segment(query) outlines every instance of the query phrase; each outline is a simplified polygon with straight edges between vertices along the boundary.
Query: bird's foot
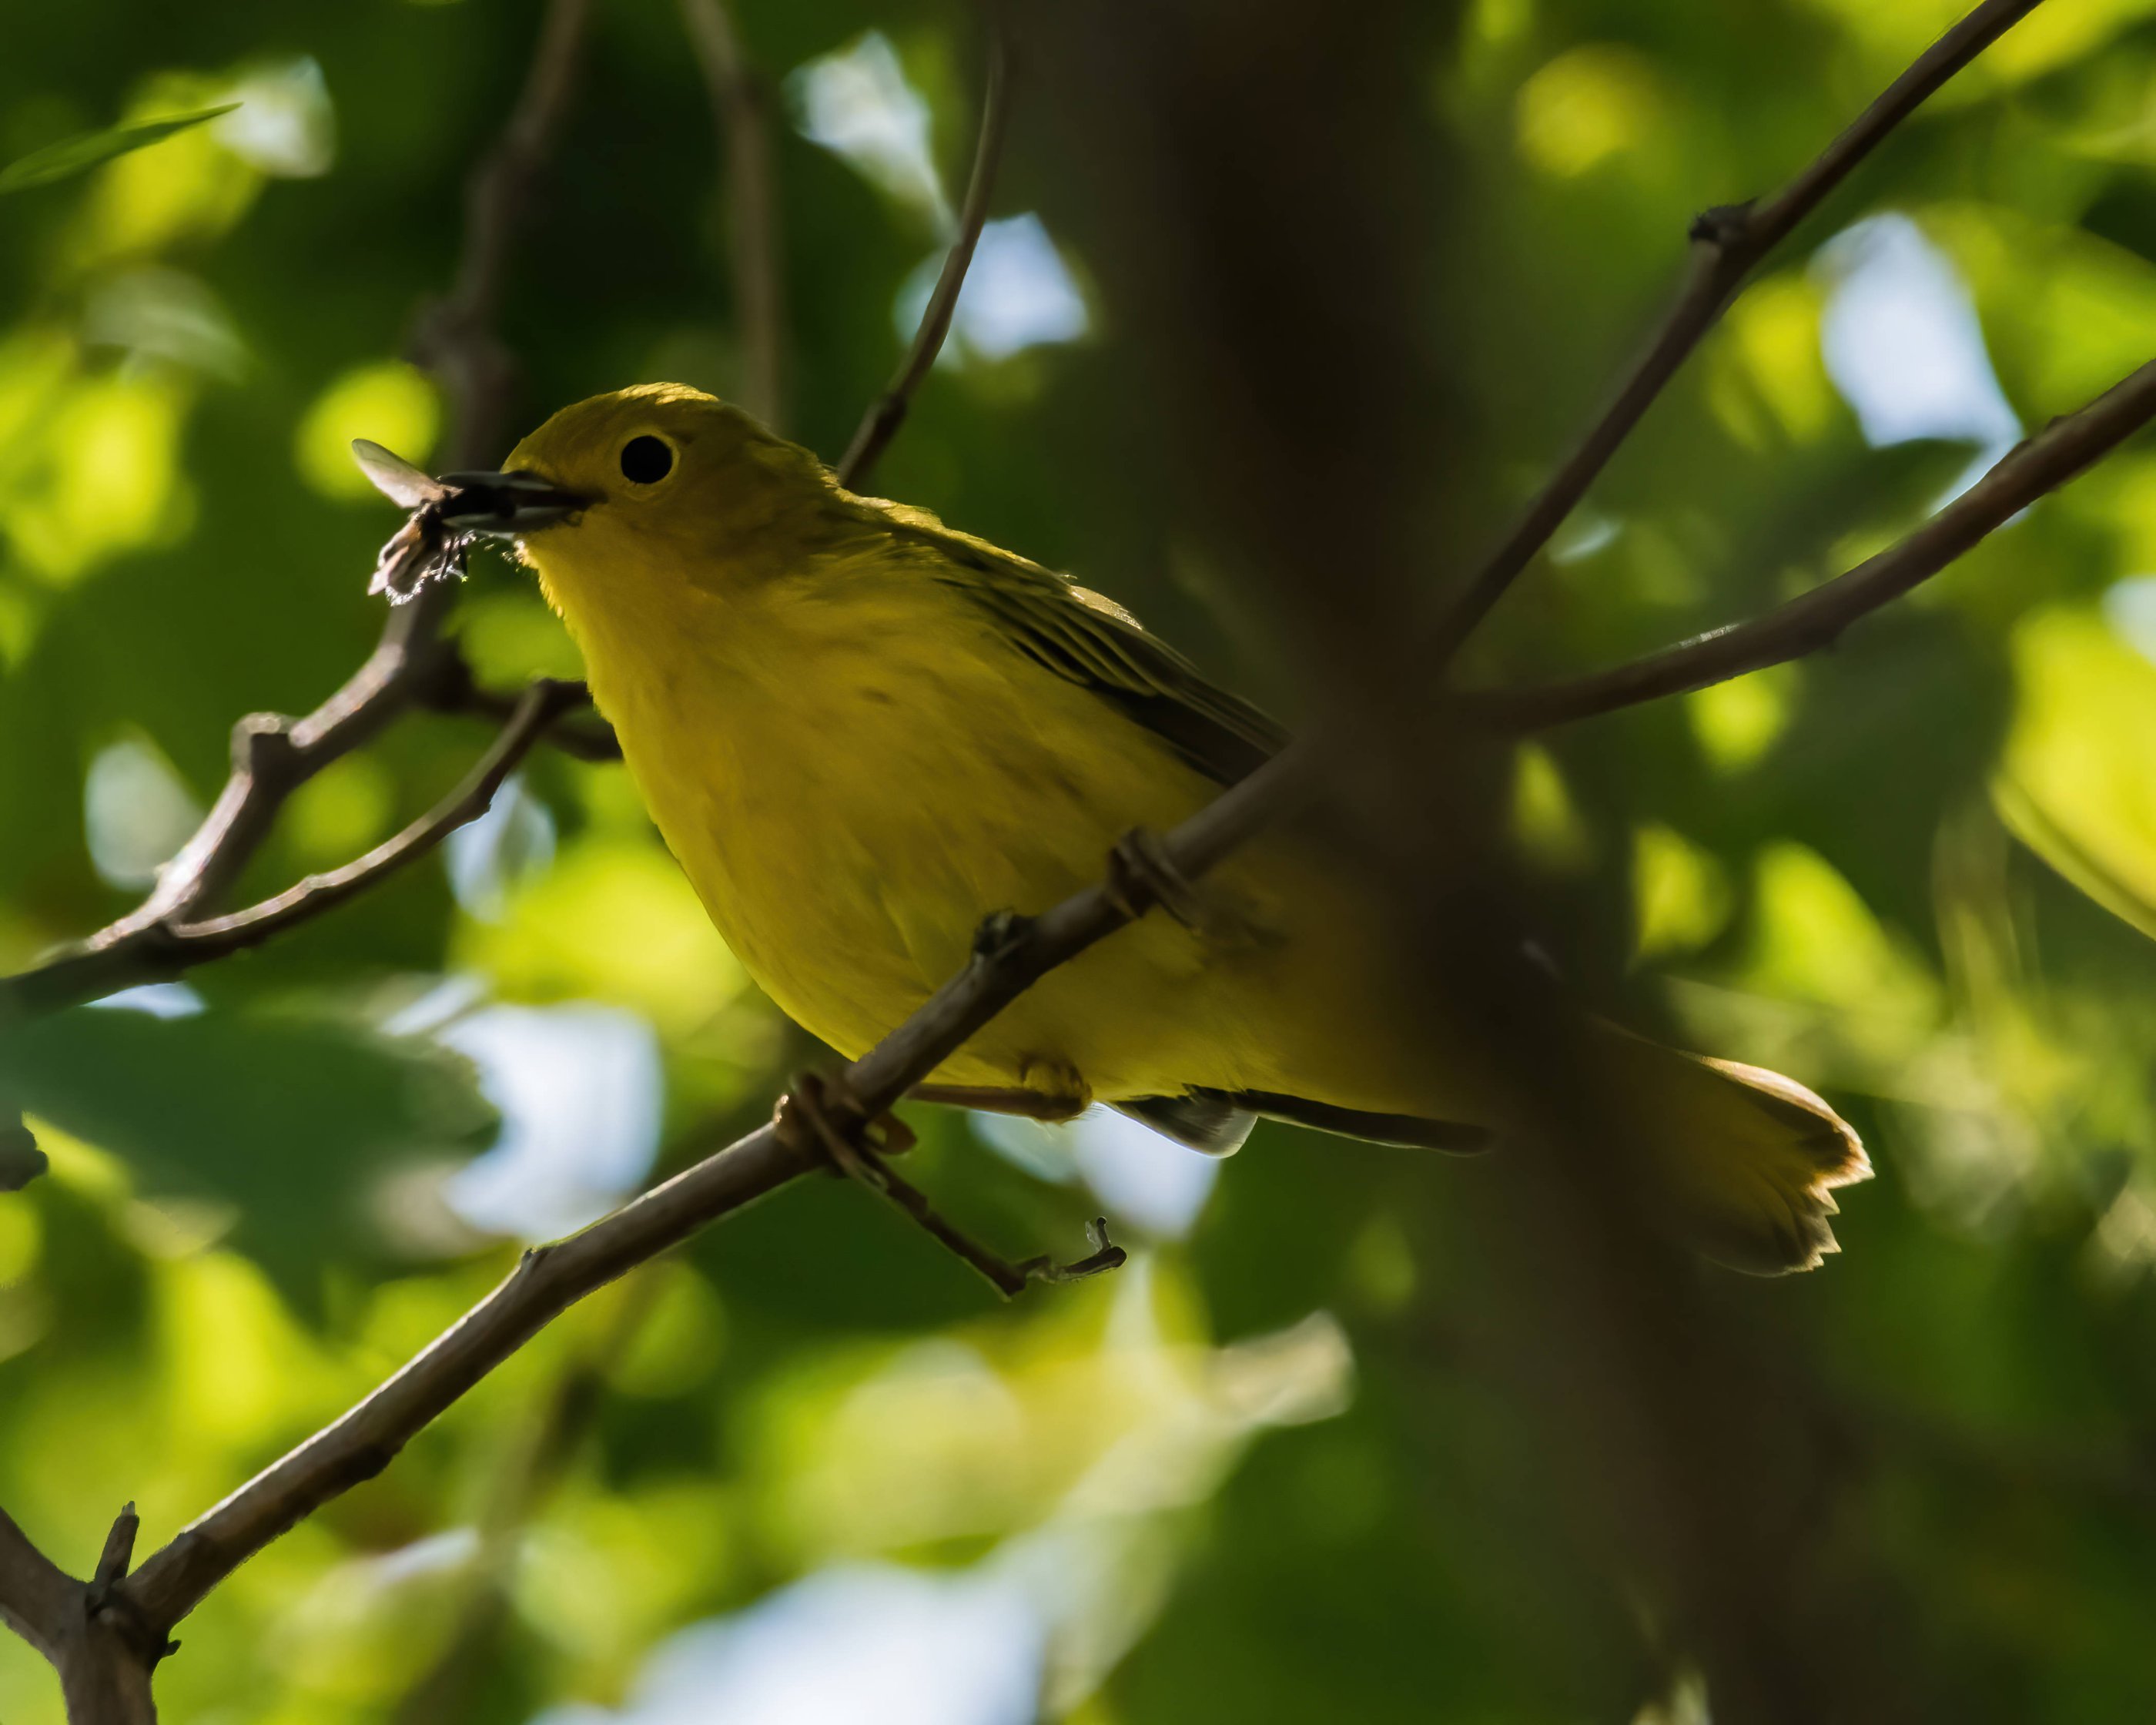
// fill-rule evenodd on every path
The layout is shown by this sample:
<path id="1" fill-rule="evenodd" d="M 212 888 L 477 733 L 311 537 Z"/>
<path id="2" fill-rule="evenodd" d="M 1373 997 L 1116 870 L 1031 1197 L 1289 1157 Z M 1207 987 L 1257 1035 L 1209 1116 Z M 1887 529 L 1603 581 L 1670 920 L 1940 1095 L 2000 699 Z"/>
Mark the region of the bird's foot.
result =
<path id="1" fill-rule="evenodd" d="M 1180 870 L 1157 833 L 1142 826 L 1132 828 L 1116 841 L 1110 852 L 1106 885 L 1111 901 L 1134 922 L 1156 904 L 1187 928 L 1199 929 L 1204 909 L 1197 887 Z"/>
<path id="2" fill-rule="evenodd" d="M 843 1081 L 811 1071 L 798 1073 L 774 1111 L 774 1126 L 784 1139 L 800 1154 L 824 1156 L 835 1172 L 879 1190 L 887 1173 L 880 1158 L 909 1152 L 918 1140 L 910 1127 L 888 1112 L 872 1121 Z"/>
<path id="3" fill-rule="evenodd" d="M 873 1125 L 840 1081 L 804 1072 L 795 1078 L 774 1119 L 778 1130 L 803 1153 L 821 1153 L 836 1171 L 862 1183 L 889 1201 L 983 1276 L 1007 1299 L 1014 1297 L 1034 1281 L 1066 1282 L 1119 1268 L 1128 1255 L 1107 1237 L 1105 1219 L 1096 1219 L 1088 1226 L 1089 1254 L 1067 1264 L 1044 1255 L 1013 1263 L 984 1246 L 940 1214 L 924 1194 L 885 1163 L 882 1155 L 911 1147 L 916 1140 L 911 1131 L 888 1116 Z M 873 1132 L 882 1132 L 884 1149 L 873 1148 L 866 1140 Z"/>
<path id="4" fill-rule="evenodd" d="M 1060 1055 L 1021 1055 L 1018 1064 L 1018 1076 L 1022 1090 L 1037 1098 L 1037 1117 L 1046 1119 L 1073 1119 L 1092 1105 L 1093 1093 L 1090 1082 L 1075 1064 Z"/>
<path id="5" fill-rule="evenodd" d="M 1007 909 L 988 913 L 976 927 L 972 942 L 972 957 L 976 963 L 994 964 L 1013 952 L 1024 941 L 1033 927 L 1033 919 Z"/>
<path id="6" fill-rule="evenodd" d="M 908 1092 L 908 1100 L 1032 1119 L 1047 1123 L 1060 1123 L 1076 1117 L 1088 1106 L 1086 1098 L 1049 1093 L 1023 1086 L 964 1086 L 927 1084 L 916 1086 Z"/>

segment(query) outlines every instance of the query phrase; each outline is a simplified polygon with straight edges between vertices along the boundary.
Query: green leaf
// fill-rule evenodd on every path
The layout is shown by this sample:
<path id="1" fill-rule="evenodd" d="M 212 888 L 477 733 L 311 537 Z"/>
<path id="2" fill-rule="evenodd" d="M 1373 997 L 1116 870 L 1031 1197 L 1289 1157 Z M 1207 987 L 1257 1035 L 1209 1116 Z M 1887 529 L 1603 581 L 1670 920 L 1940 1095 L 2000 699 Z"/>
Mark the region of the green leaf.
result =
<path id="1" fill-rule="evenodd" d="M 127 1162 L 144 1194 L 198 1197 L 231 1204 L 238 1213 L 231 1242 L 255 1259 L 303 1311 L 319 1302 L 323 1271 L 331 1266 L 382 1266 L 398 1255 L 378 1230 L 372 1199 L 384 1175 L 400 1168 L 461 1160 L 484 1142 L 496 1123 L 467 1064 L 426 1043 L 385 1037 L 361 1025 L 272 1014 L 211 1012 L 170 1020 L 126 1011 L 84 1008 L 15 1029 L 0 1042 L 0 1078 L 28 1112 Z"/>
<path id="2" fill-rule="evenodd" d="M 0 193 L 16 192 L 54 182 L 86 171 L 119 157 L 156 144 L 173 135 L 235 110 L 241 104 L 231 102 L 165 119 L 124 124 L 63 139 L 20 158 L 0 170 Z"/>

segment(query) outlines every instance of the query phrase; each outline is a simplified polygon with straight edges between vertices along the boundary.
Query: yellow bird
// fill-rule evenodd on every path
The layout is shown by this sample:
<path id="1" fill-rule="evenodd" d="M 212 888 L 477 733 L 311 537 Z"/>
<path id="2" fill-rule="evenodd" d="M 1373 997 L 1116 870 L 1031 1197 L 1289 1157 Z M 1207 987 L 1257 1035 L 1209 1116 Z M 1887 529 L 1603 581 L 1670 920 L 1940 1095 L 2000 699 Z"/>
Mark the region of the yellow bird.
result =
<path id="1" fill-rule="evenodd" d="M 659 828 L 747 972 L 796 1020 L 850 1059 L 867 1050 L 963 965 L 985 915 L 1039 912 L 1100 877 L 1111 847 L 1131 828 L 1169 829 L 1279 748 L 1282 733 L 1253 706 L 1216 688 L 1111 601 L 912 508 L 849 493 L 817 458 L 721 401 L 682 386 L 654 384 L 595 398 L 557 413 L 512 453 L 498 488 L 496 531 L 512 535 L 583 653 L 591 685 Z M 1035 984 L 934 1075 L 940 1085 L 1011 1092 L 1050 1114 L 1107 1101 L 1200 1149 L 1232 1151 L 1261 1114 L 1383 1141 L 1458 1145 L 1457 1122 L 1502 1117 L 1470 1064 L 1395 1034 L 1385 994 L 1384 928 L 1305 842 L 1282 832 L 1259 839 L 1206 880 L 1207 917 L 1145 916 Z M 1613 1095 L 1657 1124 L 1650 1207 L 1678 1235 L 1727 1264 L 1763 1273 L 1813 1266 L 1833 1247 L 1831 1189 L 1870 1173 L 1858 1137 L 1817 1096 L 1777 1074 L 1681 1054 L 1610 1028 L 1594 1039 Z"/>

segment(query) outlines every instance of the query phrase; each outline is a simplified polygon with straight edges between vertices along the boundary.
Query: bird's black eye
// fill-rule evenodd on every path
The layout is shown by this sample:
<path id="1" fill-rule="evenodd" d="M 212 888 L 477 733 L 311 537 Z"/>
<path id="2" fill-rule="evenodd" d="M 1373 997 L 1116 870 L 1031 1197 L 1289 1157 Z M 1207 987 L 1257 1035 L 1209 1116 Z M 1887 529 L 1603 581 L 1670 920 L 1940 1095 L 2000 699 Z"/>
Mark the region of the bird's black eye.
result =
<path id="1" fill-rule="evenodd" d="M 624 445 L 619 458 L 621 471 L 627 479 L 639 485 L 654 485 L 669 474 L 674 463 L 674 452 L 665 441 L 655 436 L 646 434 L 635 437 Z"/>

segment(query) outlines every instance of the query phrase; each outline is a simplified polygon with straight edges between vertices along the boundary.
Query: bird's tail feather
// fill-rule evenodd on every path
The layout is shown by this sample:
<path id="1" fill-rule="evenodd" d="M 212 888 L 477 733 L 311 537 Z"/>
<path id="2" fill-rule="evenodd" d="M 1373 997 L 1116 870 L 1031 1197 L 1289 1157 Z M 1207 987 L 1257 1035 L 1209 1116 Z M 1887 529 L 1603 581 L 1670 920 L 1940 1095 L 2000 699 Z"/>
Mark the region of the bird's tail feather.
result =
<path id="1" fill-rule="evenodd" d="M 1765 1069 L 1686 1054 L 1613 1029 L 1605 1048 L 1613 1055 L 1612 1100 L 1624 1108 L 1647 1143 L 1648 1206 L 1666 1221 L 1671 1232 L 1719 1263 L 1753 1274 L 1775 1275 L 1816 1267 L 1825 1255 L 1839 1250 L 1828 1219 L 1838 1212 L 1833 1189 L 1871 1178 L 1871 1168 L 1858 1135 L 1823 1099 L 1797 1081 Z"/>

